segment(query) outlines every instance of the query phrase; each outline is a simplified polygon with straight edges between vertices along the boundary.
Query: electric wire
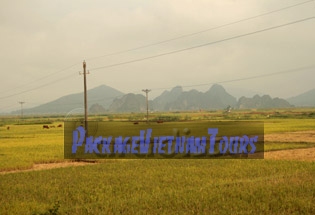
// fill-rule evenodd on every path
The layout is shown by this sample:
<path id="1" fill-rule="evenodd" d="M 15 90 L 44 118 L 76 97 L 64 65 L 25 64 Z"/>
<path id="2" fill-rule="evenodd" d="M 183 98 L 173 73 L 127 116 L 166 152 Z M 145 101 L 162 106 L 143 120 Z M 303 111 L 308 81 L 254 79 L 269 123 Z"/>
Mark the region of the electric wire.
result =
<path id="1" fill-rule="evenodd" d="M 314 2 L 315 0 L 308 0 L 310 1 L 306 1 L 291 5 L 281 8 L 270 11 L 260 14 L 246 18 L 235 21 L 225 24 L 210 28 L 196 32 L 188 34 L 181 35 L 176 37 L 164 40 L 149 44 L 125 50 L 115 52 L 95 57 L 87 58 L 87 60 L 92 60 L 104 57 L 116 55 L 129 52 L 154 46 L 173 41 L 184 38 L 189 37 L 207 32 L 217 29 L 229 26 L 235 24 L 250 20 L 264 16 L 275 13 L 290 9 L 295 7 L 309 3 Z M 14 88 L 9 89 L 5 91 L 0 92 L 4 93 L 12 91 L 29 85 L 38 81 L 40 81 L 47 78 L 60 73 L 80 64 L 80 62 L 79 62 L 53 73 L 47 75 L 27 83 Z"/>

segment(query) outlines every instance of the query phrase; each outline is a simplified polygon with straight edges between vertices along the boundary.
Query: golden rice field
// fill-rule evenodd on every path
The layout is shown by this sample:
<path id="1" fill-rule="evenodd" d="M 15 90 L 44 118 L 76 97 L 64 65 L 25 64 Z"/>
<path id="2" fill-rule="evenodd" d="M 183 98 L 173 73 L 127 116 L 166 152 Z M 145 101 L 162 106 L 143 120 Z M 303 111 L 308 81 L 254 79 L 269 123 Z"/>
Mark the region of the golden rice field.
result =
<path id="1" fill-rule="evenodd" d="M 63 129 L 56 126 L 63 123 L 59 118 L 43 119 L 25 119 L 24 123 L 6 118 L 2 120 L 0 130 L 0 214 L 315 214 L 315 119 L 304 113 L 313 113 L 308 110 L 294 116 L 295 110 L 291 110 L 292 114 L 285 118 L 263 118 L 264 114 L 258 113 L 251 115 L 250 120 L 263 120 L 265 133 L 265 159 L 249 160 L 232 159 L 182 160 L 147 160 L 143 159 L 135 160 L 98 160 L 94 163 L 78 162 L 71 160 L 65 160 L 63 156 Z M 198 113 L 180 113 L 183 119 L 188 114 L 197 127 L 198 120 L 212 120 L 210 119 L 199 119 Z M 122 118 L 127 116 L 118 115 L 108 122 L 119 129 Z M 43 129 L 42 125 L 49 122 L 56 127 L 49 129 Z M 235 119 L 212 119 L 215 120 L 240 120 L 241 113 L 236 113 Z M 104 117 L 104 121 L 109 119 Z"/>

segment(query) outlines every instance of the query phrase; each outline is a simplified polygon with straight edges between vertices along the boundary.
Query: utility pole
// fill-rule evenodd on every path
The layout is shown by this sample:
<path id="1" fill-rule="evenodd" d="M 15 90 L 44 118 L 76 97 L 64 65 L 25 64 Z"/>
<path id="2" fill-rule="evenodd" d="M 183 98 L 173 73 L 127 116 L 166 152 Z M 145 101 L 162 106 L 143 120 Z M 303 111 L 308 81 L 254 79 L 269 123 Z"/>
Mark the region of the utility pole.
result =
<path id="1" fill-rule="evenodd" d="M 86 74 L 89 74 L 89 72 L 86 72 L 86 63 L 87 62 L 83 61 L 83 68 L 84 84 L 84 107 L 85 113 L 84 120 L 84 124 L 86 132 L 86 137 L 88 137 L 88 120 L 87 103 L 87 89 L 86 78 Z M 80 73 L 81 75 L 81 72 Z"/>
<path id="2" fill-rule="evenodd" d="M 23 117 L 23 104 L 26 102 L 19 101 L 21 102 L 17 102 L 20 103 L 21 107 L 21 120 Z"/>
<path id="3" fill-rule="evenodd" d="M 148 97 L 148 93 L 152 90 L 146 89 L 141 90 L 146 93 L 146 99 L 147 113 L 147 122 L 148 124 L 149 114 L 149 110 Z"/>

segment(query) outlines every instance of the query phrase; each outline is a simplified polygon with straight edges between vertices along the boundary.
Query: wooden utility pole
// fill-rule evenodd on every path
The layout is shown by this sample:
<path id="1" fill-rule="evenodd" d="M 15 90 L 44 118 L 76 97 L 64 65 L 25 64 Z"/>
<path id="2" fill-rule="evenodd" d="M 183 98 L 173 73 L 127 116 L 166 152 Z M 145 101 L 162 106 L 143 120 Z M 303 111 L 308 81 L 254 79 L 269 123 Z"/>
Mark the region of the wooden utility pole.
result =
<path id="1" fill-rule="evenodd" d="M 21 106 L 21 120 L 23 117 L 23 104 L 26 103 L 21 101 L 19 102 Z"/>
<path id="2" fill-rule="evenodd" d="M 86 74 L 88 74 L 89 74 L 89 72 L 87 73 L 86 70 L 86 63 L 87 62 L 83 61 L 83 68 L 84 84 L 84 107 L 85 113 L 84 120 L 84 124 L 86 132 L 86 137 L 88 137 L 88 118 L 87 101 L 87 89 L 86 78 Z"/>
<path id="3" fill-rule="evenodd" d="M 141 90 L 146 93 L 146 99 L 147 113 L 147 118 L 146 116 L 147 120 L 147 124 L 148 123 L 149 117 L 149 110 L 148 97 L 148 93 L 152 90 L 146 89 Z"/>

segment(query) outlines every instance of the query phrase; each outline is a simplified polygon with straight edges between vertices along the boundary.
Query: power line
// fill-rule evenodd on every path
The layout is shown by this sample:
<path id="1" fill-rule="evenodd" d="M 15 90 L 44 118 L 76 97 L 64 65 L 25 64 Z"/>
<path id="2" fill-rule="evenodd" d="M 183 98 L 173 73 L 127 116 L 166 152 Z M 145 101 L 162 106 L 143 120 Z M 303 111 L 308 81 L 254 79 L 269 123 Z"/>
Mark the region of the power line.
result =
<path id="1" fill-rule="evenodd" d="M 298 20 L 280 25 L 275 26 L 256 31 L 238 35 L 231 37 L 203 44 L 190 47 L 177 50 L 160 54 L 154 55 L 147 57 L 137 59 L 109 65 L 94 68 L 90 69 L 92 71 L 114 67 L 128 64 L 147 60 L 173 54 L 190 50 L 219 43 L 248 36 L 268 31 L 279 28 L 299 23 L 310 20 L 315 18 L 315 16 L 311 16 L 313 17 L 310 17 Z"/>
<path id="2" fill-rule="evenodd" d="M 67 79 L 73 77 L 74 74 L 71 74 L 69 75 L 56 80 L 49 82 L 45 84 L 43 84 L 39 86 L 26 90 L 25 90 L 21 92 L 5 96 L 1 97 L 0 98 L 0 99 L 4 99 L 9 98 L 14 96 L 23 94 L 29 92 L 45 87 L 56 83 L 60 81 L 66 80 Z"/>
<path id="3" fill-rule="evenodd" d="M 89 58 L 86 60 L 91 60 L 103 57 L 111 56 L 120 54 L 137 50 L 169 42 L 187 37 L 189 37 L 200 34 L 217 29 L 229 26 L 235 24 L 243 22 L 264 16 L 282 11 L 295 7 L 312 2 L 314 2 L 315 0 L 311 0 L 303 2 L 302 2 L 292 5 L 274 10 L 267 12 L 254 16 L 242 19 L 232 22 L 214 27 L 210 28 L 200 31 L 188 34 L 186 34 L 176 37 L 154 43 L 149 44 L 129 49 L 122 51 L 114 52 L 109 54 L 96 57 Z M 60 73 L 71 68 L 81 63 L 75 63 L 75 64 L 60 70 L 56 72 L 52 73 L 30 82 L 25 84 L 18 87 L 9 89 L 9 90 L 3 91 L 0 93 L 4 93 L 12 91 L 22 87 L 27 86 L 38 81 L 39 81 Z M 14 94 L 12 95 L 19 95 L 23 93 L 31 91 L 34 89 L 38 89 L 39 88 L 33 88 L 33 89 L 27 90 L 20 93 Z M 11 97 L 11 95 L 6 97 L 1 97 L 0 99 Z"/>
<path id="4" fill-rule="evenodd" d="M 92 102 L 102 100 L 113 99 L 118 98 L 124 95 L 120 95 L 118 96 L 111 96 L 103 97 L 99 97 L 92 99 L 88 99 L 88 102 Z M 78 101 L 76 102 L 72 100 L 72 103 L 57 103 L 60 105 L 76 105 L 83 104 L 84 102 L 83 98 L 82 101 Z M 14 106 L 17 107 L 18 104 L 14 103 L 10 104 L 12 105 L 8 105 L 0 108 L 0 110 L 4 110 L 9 109 Z M 38 106 L 43 105 L 43 103 L 36 103 L 28 102 L 28 104 L 30 104 Z M 130 92 L 132 93 L 136 93 L 139 91 L 133 91 L 135 92 Z M 50 103 L 50 102 L 48 102 L 44 104 Z M 69 99 L 66 100 L 69 101 Z M 54 101 L 50 101 L 52 102 Z"/>
<path id="5" fill-rule="evenodd" d="M 75 64 L 74 64 L 65 68 L 62 69 L 56 72 L 48 74 L 49 75 L 44 76 L 34 80 L 27 83 L 14 88 L 9 89 L 5 91 L 0 92 L 2 93 L 4 93 L 8 92 L 24 87 L 36 82 L 39 81 L 43 80 L 56 74 L 58 74 L 67 70 L 79 64 L 77 63 Z"/>
<path id="6" fill-rule="evenodd" d="M 125 50 L 115 52 L 95 57 L 88 58 L 87 60 L 93 60 L 99 58 L 117 55 L 129 52 L 146 48 L 162 44 L 180 39 L 189 37 L 193 36 L 207 32 L 218 29 L 222 28 L 236 24 L 250 20 L 257 18 L 275 13 L 289 9 L 295 7 L 312 2 L 314 2 L 315 0 L 311 0 L 299 3 L 285 7 L 267 12 L 261 14 L 246 18 L 235 21 L 225 24 L 210 28 L 196 32 L 182 35 L 172 38 L 153 43 L 133 48 Z"/>
<path id="7" fill-rule="evenodd" d="M 247 80 L 262 78 L 276 75 L 289 73 L 298 72 L 305 70 L 311 69 L 315 69 L 315 65 L 311 65 L 309 66 L 305 66 L 292 69 L 286 70 L 281 71 L 267 74 L 260 75 L 247 77 L 235 79 L 227 80 L 216 82 L 205 83 L 201 84 L 191 85 L 181 86 L 184 87 L 195 87 L 204 86 L 212 84 L 218 84 L 234 82 L 242 81 Z M 171 87 L 167 88 L 156 88 L 151 90 L 158 90 L 171 89 Z"/>
<path id="8" fill-rule="evenodd" d="M 298 20 L 280 25 L 271 27 L 256 31 L 238 35 L 231 37 L 199 45 L 186 48 L 173 51 L 160 54 L 154 55 L 147 57 L 137 59 L 114 64 L 112 64 L 100 67 L 90 69 L 90 71 L 94 71 L 96 70 L 109 68 L 128 64 L 147 60 L 173 54 L 190 50 L 219 43 L 248 36 L 279 28 L 299 23 L 310 20 L 315 18 L 315 16 L 311 16 L 313 17 L 310 17 Z M 38 89 L 58 82 L 64 80 L 73 76 L 72 73 L 71 75 L 63 77 L 63 78 L 56 80 L 53 81 L 46 84 L 41 85 L 37 87 L 33 88 L 17 93 L 6 96 L 0 97 L 0 99 L 3 99 L 18 95 Z"/>
<path id="9" fill-rule="evenodd" d="M 14 106 L 16 107 L 18 104 L 15 103 L 7 106 L 5 106 L 0 109 L 4 110 L 8 109 Z"/>
<path id="10" fill-rule="evenodd" d="M 308 66 L 303 66 L 291 69 L 285 70 L 280 71 L 267 74 L 260 75 L 247 77 L 240 78 L 236 79 L 226 80 L 214 82 L 204 83 L 203 84 L 187 85 L 182 86 L 180 87 L 186 88 L 193 87 L 197 87 L 209 85 L 218 84 L 235 82 L 262 78 L 272 76 L 289 73 L 300 72 L 305 70 L 314 69 L 315 69 L 315 65 L 310 65 Z M 107 99 L 115 99 L 123 96 L 127 94 L 125 94 L 123 95 L 116 96 L 110 97 L 105 97 L 97 99 L 89 100 L 89 102 L 93 101 L 97 101 Z M 159 90 L 168 90 L 173 88 L 174 86 L 171 87 L 157 88 L 150 89 L 152 90 L 149 91 L 154 90 L 152 91 Z M 66 105 L 74 105 L 79 104 L 77 105 L 83 104 L 83 101 L 68 104 Z M 13 106 L 16 106 L 16 104 L 15 104 L 1 108 L 2 110 L 7 109 L 8 109 Z M 132 93 L 136 93 L 139 91 L 135 91 L 133 92 L 129 92 Z"/>
<path id="11" fill-rule="evenodd" d="M 104 55 L 89 58 L 86 60 L 93 60 L 99 58 L 117 55 L 129 52 L 154 46 L 173 41 L 184 38 L 193 36 L 207 32 L 239 23 L 243 22 L 257 18 L 271 14 L 279 12 L 286 10 L 305 4 L 312 2 L 314 2 L 315 0 L 308 0 L 310 1 L 306 1 L 291 5 L 281 8 L 270 11 L 250 17 L 242 19 L 225 24 L 210 28 L 196 32 L 188 34 L 181 35 L 176 37 L 164 40 L 149 44 L 121 51 L 119 51 L 111 53 Z M 38 81 L 40 81 L 56 74 L 58 74 L 71 68 L 74 66 L 78 65 L 82 62 L 79 62 L 53 73 L 47 75 L 40 78 L 27 83 L 19 86 L 19 87 L 9 89 L 9 90 L 3 91 L 0 93 L 4 93 L 12 91 L 29 85 Z"/>

